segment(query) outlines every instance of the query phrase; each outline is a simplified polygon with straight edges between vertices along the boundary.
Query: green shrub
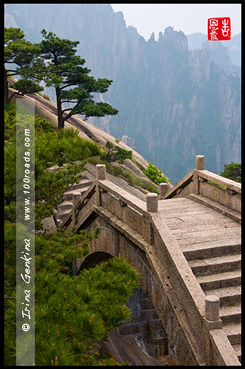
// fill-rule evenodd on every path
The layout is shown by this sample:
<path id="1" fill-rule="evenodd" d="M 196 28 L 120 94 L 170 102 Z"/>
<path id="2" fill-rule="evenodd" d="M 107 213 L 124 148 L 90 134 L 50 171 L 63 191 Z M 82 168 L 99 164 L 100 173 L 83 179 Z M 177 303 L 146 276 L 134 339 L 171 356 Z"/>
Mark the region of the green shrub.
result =
<path id="1" fill-rule="evenodd" d="M 108 149 L 107 154 L 102 157 L 103 160 L 110 162 L 116 161 L 117 162 L 123 164 L 125 159 L 132 159 L 132 151 L 127 150 L 122 148 L 118 146 L 114 146 L 111 142 L 108 141 L 106 144 L 106 148 Z"/>
<path id="2" fill-rule="evenodd" d="M 58 365 L 65 366 L 114 366 L 118 364 L 114 358 L 108 353 L 97 351 L 94 344 L 107 337 L 110 330 L 118 327 L 131 317 L 131 312 L 125 305 L 135 289 L 139 284 L 140 275 L 121 257 L 116 257 L 87 270 L 82 271 L 77 277 L 72 274 L 72 261 L 89 253 L 89 243 L 99 236 L 99 228 L 92 232 L 80 231 L 74 228 L 69 231 L 59 230 L 54 234 L 35 235 L 35 364 L 42 366 Z M 75 130 L 63 130 L 59 132 L 54 131 L 52 125 L 44 119 L 36 116 L 35 146 L 36 152 L 35 162 L 36 166 L 35 175 L 36 230 L 40 225 L 41 219 L 52 214 L 53 208 L 62 200 L 64 192 L 69 185 L 79 180 L 79 173 L 83 170 L 85 161 L 91 158 L 101 161 L 100 157 L 101 153 L 100 146 L 92 142 L 81 139 Z M 4 366 L 14 366 L 16 362 L 16 302 L 16 196 L 15 192 L 16 174 L 15 131 L 16 127 L 15 114 L 15 107 L 11 105 L 5 110 L 4 183 L 4 214 L 5 220 L 4 231 Z M 60 171 L 52 172 L 45 170 L 52 164 L 62 164 L 80 159 L 80 164 L 70 164 Z"/>
<path id="3" fill-rule="evenodd" d="M 241 183 L 241 171 L 242 173 L 241 163 L 235 163 L 231 162 L 233 163 L 227 165 L 226 163 L 224 166 L 224 171 L 220 173 L 220 175 L 226 178 L 228 178 L 238 182 Z"/>
<path id="4" fill-rule="evenodd" d="M 170 180 L 163 176 L 162 175 L 163 172 L 160 170 L 150 162 L 149 161 L 148 168 L 144 170 L 143 171 L 143 172 L 150 180 L 156 184 L 159 184 L 163 182 L 167 182 Z"/>

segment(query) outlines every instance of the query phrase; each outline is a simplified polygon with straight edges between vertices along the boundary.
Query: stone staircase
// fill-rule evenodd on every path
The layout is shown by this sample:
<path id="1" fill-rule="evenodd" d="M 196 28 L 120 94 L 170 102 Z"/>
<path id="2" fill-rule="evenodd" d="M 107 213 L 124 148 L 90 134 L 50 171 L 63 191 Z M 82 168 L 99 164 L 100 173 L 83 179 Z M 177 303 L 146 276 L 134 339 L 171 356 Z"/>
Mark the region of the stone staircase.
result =
<path id="1" fill-rule="evenodd" d="M 240 361 L 241 361 L 241 227 L 239 223 L 216 211 L 189 199 L 185 198 L 176 198 L 176 199 L 160 201 L 161 205 L 161 211 L 164 211 L 165 216 L 165 220 L 173 235 L 178 243 L 201 287 L 206 295 L 215 295 L 219 297 L 220 301 L 220 317 L 223 323 L 223 328 Z"/>
<path id="2" fill-rule="evenodd" d="M 216 256 L 215 252 L 210 248 L 210 258 L 187 260 L 201 287 L 206 295 L 215 295 L 219 297 L 220 301 L 220 317 L 223 323 L 223 328 L 239 359 L 241 362 L 241 255 L 235 251 L 235 254 Z M 235 245 L 230 245 L 232 253 L 232 247 Z"/>
<path id="3" fill-rule="evenodd" d="M 77 202 L 81 196 L 85 193 L 93 182 L 87 178 L 83 177 L 84 178 L 81 178 L 78 184 L 74 183 L 76 184 L 71 185 L 68 189 L 64 194 L 65 201 L 58 205 L 58 209 L 55 215 L 56 216 L 57 224 L 59 225 L 65 218 L 70 212 L 73 206 L 73 198 L 75 197 Z"/>

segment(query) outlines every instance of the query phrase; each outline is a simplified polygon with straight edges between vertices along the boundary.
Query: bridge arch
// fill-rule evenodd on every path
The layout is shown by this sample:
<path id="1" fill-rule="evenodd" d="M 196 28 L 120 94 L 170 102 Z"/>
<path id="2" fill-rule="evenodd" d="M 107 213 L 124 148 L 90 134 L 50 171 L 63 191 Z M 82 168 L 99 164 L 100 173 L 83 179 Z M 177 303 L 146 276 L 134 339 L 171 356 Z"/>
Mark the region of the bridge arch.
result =
<path id="1" fill-rule="evenodd" d="M 163 293 L 161 284 L 158 279 L 156 274 L 146 255 L 145 251 L 141 249 L 125 235 L 114 227 L 104 219 L 100 217 L 95 216 L 90 218 L 90 225 L 87 224 L 87 230 L 92 230 L 99 226 L 101 231 L 98 239 L 92 241 L 90 245 L 90 253 L 82 258 L 76 259 L 73 263 L 73 273 L 78 274 L 81 270 L 95 265 L 114 256 L 119 256 L 124 257 L 129 264 L 135 268 L 137 272 L 141 273 L 141 284 L 140 288 L 136 289 L 133 296 L 129 300 L 128 305 L 132 313 L 132 320 L 121 327 L 120 333 L 124 335 L 128 335 L 134 338 L 139 343 L 141 347 L 152 355 L 156 355 L 161 356 L 170 354 L 178 362 L 175 343 L 178 335 L 177 346 L 181 341 L 181 329 L 178 329 L 178 333 L 176 337 L 176 327 L 172 329 L 172 326 L 178 324 L 174 317 L 171 305 Z M 186 359 L 190 362 L 190 357 Z"/>
<path id="2" fill-rule="evenodd" d="M 112 255 L 105 252 L 98 251 L 93 253 L 91 253 L 89 254 L 82 263 L 77 274 L 79 274 L 83 269 L 87 269 L 95 267 L 98 264 L 102 262 L 104 262 L 112 258 Z"/>
<path id="3" fill-rule="evenodd" d="M 179 239 L 183 241 L 181 237 L 175 237 L 173 229 L 179 226 L 178 216 L 174 217 L 175 227 L 170 229 L 166 220 L 166 216 L 172 218 L 169 206 L 175 210 L 181 203 L 184 210 L 189 206 L 196 207 L 198 202 L 204 203 L 206 207 L 225 214 L 236 221 L 240 221 L 240 216 L 237 211 L 233 210 L 239 200 L 236 194 L 241 192 L 241 188 L 226 180 L 227 192 L 227 204 L 214 203 L 213 199 L 209 201 L 210 188 L 206 181 L 216 181 L 219 186 L 223 184 L 221 177 L 199 168 L 195 169 L 183 179 L 177 189 L 172 189 L 171 194 L 177 199 L 165 201 L 152 201 L 157 200 L 156 196 L 146 196 L 146 201 L 141 200 L 107 179 L 105 171 L 101 173 L 103 165 L 97 165 L 97 178 L 87 191 L 78 201 L 74 201 L 74 205 L 71 211 L 61 224 L 62 228 L 69 229 L 74 226 L 80 229 L 93 230 L 96 226 L 101 228 L 101 237 L 90 244 L 90 253 L 106 253 L 113 256 L 120 255 L 142 275 L 141 284 L 142 289 L 149 297 L 167 333 L 169 354 L 176 359 L 179 364 L 184 366 L 205 365 L 228 365 L 232 364 L 240 365 L 237 354 L 229 341 L 220 319 L 216 319 L 209 324 L 209 310 L 205 294 L 192 269 L 181 247 Z M 78 271 L 85 259 L 74 261 L 74 273 Z M 198 232 L 197 243 L 203 242 L 203 237 Z M 184 234 L 189 231 L 193 233 L 191 226 L 187 226 Z M 223 209 L 230 204 L 231 209 Z M 178 198 L 179 194 L 185 199 Z"/>
<path id="4" fill-rule="evenodd" d="M 119 331 L 122 336 L 129 336 L 135 339 L 135 340 L 142 349 L 150 355 L 154 357 L 161 357 L 169 354 L 167 334 L 162 322 L 157 313 L 148 294 L 143 291 L 142 287 L 134 289 L 134 294 L 129 299 L 127 305 L 130 309 L 132 314 L 132 319 L 120 327 Z M 114 256 L 107 252 L 99 251 L 95 251 L 86 256 L 82 262 L 77 273 L 79 274 L 82 270 L 94 267 L 101 262 L 106 261 Z"/>

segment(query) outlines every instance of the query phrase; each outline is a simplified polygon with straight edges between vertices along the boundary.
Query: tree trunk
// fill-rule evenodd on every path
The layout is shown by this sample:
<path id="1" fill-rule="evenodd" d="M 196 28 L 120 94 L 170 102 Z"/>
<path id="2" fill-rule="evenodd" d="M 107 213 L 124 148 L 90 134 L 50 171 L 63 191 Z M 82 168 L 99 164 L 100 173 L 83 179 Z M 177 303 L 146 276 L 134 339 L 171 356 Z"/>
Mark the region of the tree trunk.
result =
<path id="1" fill-rule="evenodd" d="M 64 120 L 62 116 L 61 97 L 60 99 L 60 88 L 58 88 L 60 87 L 56 88 L 56 92 L 57 106 L 58 125 L 58 129 L 60 129 L 64 128 Z"/>

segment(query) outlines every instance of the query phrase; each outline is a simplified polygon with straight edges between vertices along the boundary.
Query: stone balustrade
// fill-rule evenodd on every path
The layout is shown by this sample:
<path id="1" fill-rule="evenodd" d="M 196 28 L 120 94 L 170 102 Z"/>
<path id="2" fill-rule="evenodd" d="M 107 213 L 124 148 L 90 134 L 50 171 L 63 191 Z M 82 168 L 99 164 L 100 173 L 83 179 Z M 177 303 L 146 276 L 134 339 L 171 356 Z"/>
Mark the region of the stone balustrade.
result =
<path id="1" fill-rule="evenodd" d="M 159 303 L 159 293 L 166 294 L 166 309 L 170 309 L 175 318 L 170 328 L 168 326 L 168 332 L 178 332 L 180 325 L 183 329 L 176 351 L 181 360 L 199 365 L 207 365 L 225 363 L 229 362 L 229 357 L 224 359 L 225 353 L 222 348 L 220 336 L 225 343 L 227 338 L 222 331 L 222 322 L 219 317 L 219 299 L 215 296 L 205 296 L 191 271 L 185 258 L 172 237 L 158 209 L 160 195 L 153 193 L 146 194 L 146 202 L 137 198 L 108 180 L 106 176 L 106 165 L 96 165 L 96 180 L 87 192 L 79 199 L 74 195 L 74 208 L 69 217 L 63 222 L 62 226 L 68 228 L 75 225 L 79 228 L 87 219 L 91 219 L 92 214 L 99 215 L 107 227 L 113 227 L 118 234 L 115 238 L 118 247 L 119 238 L 124 237 L 139 248 L 134 256 L 129 257 L 136 261 L 138 253 L 145 254 L 150 265 L 155 267 L 154 273 L 159 285 L 153 285 L 154 276 L 150 284 L 146 279 L 145 287 L 164 325 L 167 326 L 166 318 Z M 207 177 L 214 179 L 216 175 L 204 170 L 204 156 L 197 156 L 196 163 L 197 169 L 191 172 L 182 184 L 188 185 L 192 183 L 192 189 L 196 187 L 195 180 L 200 185 L 199 179 Z M 229 187 L 235 189 L 240 187 L 232 181 L 227 182 L 218 175 L 220 183 L 223 179 Z M 171 282 L 175 288 L 173 293 L 172 288 L 166 287 L 162 288 L 166 283 L 168 276 L 171 276 Z M 232 350 L 228 344 L 226 348 L 228 356 L 232 357 Z M 189 357 L 185 360 L 186 352 L 181 347 L 181 342 L 189 353 Z M 108 234 L 103 242 L 108 243 Z M 191 328 L 187 325 L 194 327 L 194 336 Z M 121 245 L 126 246 L 126 242 L 122 241 Z M 182 317 L 182 308 L 186 315 Z M 162 191 L 167 188 L 163 184 Z M 125 251 L 129 255 L 131 250 Z M 185 277 L 181 274 L 184 270 Z M 176 338 L 173 333 L 172 339 Z"/>
<path id="2" fill-rule="evenodd" d="M 162 190 L 161 198 L 168 199 L 175 197 L 186 197 L 192 194 L 197 195 L 210 200 L 215 203 L 227 208 L 231 210 L 231 215 L 233 211 L 241 215 L 241 184 L 230 179 L 220 176 L 205 169 L 205 164 L 204 166 L 205 159 L 203 155 L 196 155 L 196 168 L 194 169 L 188 174 L 177 184 L 171 190 Z M 227 214 L 229 216 L 228 211 Z"/>

